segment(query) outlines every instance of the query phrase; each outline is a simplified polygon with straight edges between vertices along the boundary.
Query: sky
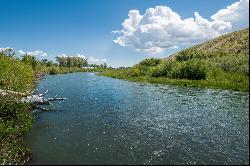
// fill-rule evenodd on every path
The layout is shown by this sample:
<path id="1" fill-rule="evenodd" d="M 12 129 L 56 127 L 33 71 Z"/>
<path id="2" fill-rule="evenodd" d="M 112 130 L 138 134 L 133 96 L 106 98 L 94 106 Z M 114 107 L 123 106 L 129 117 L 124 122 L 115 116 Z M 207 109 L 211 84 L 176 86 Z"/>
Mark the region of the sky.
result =
<path id="1" fill-rule="evenodd" d="M 249 26 L 249 0 L 147 0 L 0 0 L 0 50 L 9 47 L 15 49 L 18 54 L 21 55 L 27 52 L 35 56 L 39 59 L 47 59 L 52 60 L 57 56 L 78 56 L 87 58 L 90 63 L 95 63 L 99 64 L 105 62 L 113 67 L 131 66 L 146 58 L 154 57 L 163 58 L 192 45 L 203 42 L 226 33 L 241 29 L 245 27 Z"/>

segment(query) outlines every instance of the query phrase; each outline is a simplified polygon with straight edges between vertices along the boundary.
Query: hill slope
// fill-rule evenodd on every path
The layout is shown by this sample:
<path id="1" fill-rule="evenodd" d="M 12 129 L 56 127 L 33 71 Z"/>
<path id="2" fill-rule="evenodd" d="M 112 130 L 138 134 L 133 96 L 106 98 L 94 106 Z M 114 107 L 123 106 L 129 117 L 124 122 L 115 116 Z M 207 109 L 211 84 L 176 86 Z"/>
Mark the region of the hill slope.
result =
<path id="1" fill-rule="evenodd" d="M 247 28 L 242 30 L 227 34 L 201 44 L 180 51 L 165 59 L 159 59 L 155 58 L 145 59 L 131 68 L 111 70 L 107 70 L 101 73 L 101 75 L 117 78 L 126 79 L 136 81 L 145 81 L 155 83 L 172 84 L 176 85 L 191 86 L 209 88 L 213 88 L 230 89 L 240 91 L 249 91 L 249 28 Z"/>
<path id="2" fill-rule="evenodd" d="M 189 48 L 183 50 L 172 55 L 165 59 L 173 59 L 175 56 L 184 51 L 189 51 L 191 50 L 205 53 L 210 54 L 214 54 L 214 55 L 219 52 L 222 52 L 228 54 L 232 54 L 237 55 L 242 54 L 249 55 L 249 27 L 242 30 L 238 31 L 237 31 L 223 35 L 211 40 L 204 43 L 199 44 Z"/>

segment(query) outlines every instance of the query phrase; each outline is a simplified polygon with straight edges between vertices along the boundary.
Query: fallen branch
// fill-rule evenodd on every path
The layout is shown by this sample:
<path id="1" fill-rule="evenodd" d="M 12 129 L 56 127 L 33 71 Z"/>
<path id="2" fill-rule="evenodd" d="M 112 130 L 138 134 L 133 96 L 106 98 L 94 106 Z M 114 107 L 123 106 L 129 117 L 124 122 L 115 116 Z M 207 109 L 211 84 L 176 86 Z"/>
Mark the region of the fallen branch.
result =
<path id="1" fill-rule="evenodd" d="M 62 97 L 60 98 L 48 98 L 49 101 L 61 100 L 65 100 L 67 99 Z"/>
<path id="2" fill-rule="evenodd" d="M 57 95 L 53 98 L 44 98 L 43 96 L 48 93 L 48 91 L 47 89 L 44 93 L 37 95 L 29 95 L 29 96 L 25 93 L 17 92 L 9 90 L 4 90 L 0 89 L 0 95 L 3 95 L 4 96 L 9 94 L 21 96 L 22 97 L 20 101 L 25 103 L 29 103 L 35 106 L 40 105 L 48 105 L 52 104 L 50 103 L 51 101 L 62 100 L 66 100 L 66 98 L 60 97 L 56 97 Z"/>
<path id="3" fill-rule="evenodd" d="M 47 90 L 42 94 L 37 95 L 41 97 L 42 96 L 43 96 L 48 93 L 48 90 Z"/>
<path id="4" fill-rule="evenodd" d="M 52 109 L 48 109 L 40 106 L 35 106 L 34 109 L 36 109 L 44 111 L 62 111 L 60 110 Z"/>
<path id="5" fill-rule="evenodd" d="M 66 98 L 61 98 L 63 97 L 59 98 L 47 98 L 47 99 L 43 97 L 40 95 L 30 95 L 32 96 L 23 97 L 21 100 L 21 101 L 26 103 L 30 103 L 34 105 L 50 105 L 50 101 L 62 100 L 66 100 Z"/>
<path id="6" fill-rule="evenodd" d="M 43 111 L 49 111 L 51 110 L 41 107 L 37 106 L 34 108 L 39 109 Z"/>

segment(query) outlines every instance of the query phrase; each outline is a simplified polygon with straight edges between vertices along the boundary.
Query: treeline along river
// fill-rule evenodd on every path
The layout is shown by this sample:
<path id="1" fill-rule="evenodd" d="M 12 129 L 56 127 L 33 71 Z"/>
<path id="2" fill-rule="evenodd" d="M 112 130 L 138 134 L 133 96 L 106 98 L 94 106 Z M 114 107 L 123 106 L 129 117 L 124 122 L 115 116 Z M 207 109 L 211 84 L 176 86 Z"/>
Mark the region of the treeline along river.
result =
<path id="1" fill-rule="evenodd" d="M 33 127 L 25 139 L 24 144 L 30 148 L 32 153 L 32 160 L 30 164 L 249 164 L 249 116 L 249 93 L 236 92 L 232 91 L 191 88 L 173 86 L 131 82 L 99 76 L 94 73 L 75 73 L 62 75 L 52 75 L 41 81 L 37 88 L 39 93 L 49 90 L 45 97 L 51 97 L 58 96 L 67 98 L 67 100 L 55 103 L 51 106 L 45 107 L 58 111 L 42 112 L 33 111 L 36 119 Z"/>

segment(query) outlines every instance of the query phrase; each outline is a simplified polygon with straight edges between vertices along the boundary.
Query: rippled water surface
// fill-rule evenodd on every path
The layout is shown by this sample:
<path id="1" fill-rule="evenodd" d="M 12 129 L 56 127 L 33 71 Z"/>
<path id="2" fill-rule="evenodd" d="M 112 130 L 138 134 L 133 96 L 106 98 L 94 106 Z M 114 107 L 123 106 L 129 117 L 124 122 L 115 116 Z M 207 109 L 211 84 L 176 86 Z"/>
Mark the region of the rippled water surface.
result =
<path id="1" fill-rule="evenodd" d="M 26 137 L 24 144 L 31 148 L 33 156 L 31 164 L 249 164 L 248 150 L 249 144 L 249 120 L 248 115 L 249 103 L 249 93 L 244 93 L 221 90 L 215 90 L 179 87 L 178 86 L 156 85 L 151 84 L 130 82 L 116 79 L 97 76 L 93 73 L 74 73 L 72 74 L 49 76 L 42 80 L 38 87 L 40 93 L 48 89 L 47 97 L 67 97 L 67 101 L 54 102 L 54 105 L 47 107 L 58 111 L 35 113 L 36 119 L 33 128 Z"/>

